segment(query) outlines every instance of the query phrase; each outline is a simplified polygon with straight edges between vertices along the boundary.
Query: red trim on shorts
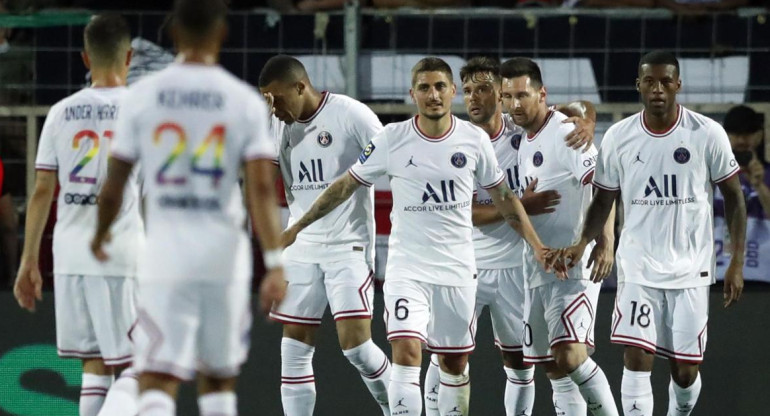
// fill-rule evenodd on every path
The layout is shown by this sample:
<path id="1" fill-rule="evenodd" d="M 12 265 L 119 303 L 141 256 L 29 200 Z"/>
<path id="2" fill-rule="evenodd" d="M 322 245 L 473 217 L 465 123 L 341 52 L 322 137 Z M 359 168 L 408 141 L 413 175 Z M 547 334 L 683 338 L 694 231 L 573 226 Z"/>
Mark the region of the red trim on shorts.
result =
<path id="1" fill-rule="evenodd" d="M 399 330 L 397 331 L 387 332 L 387 338 L 390 342 L 395 339 L 419 339 L 422 343 L 427 344 L 427 340 L 425 336 L 421 333 L 417 331 L 405 330 Z"/>
<path id="2" fill-rule="evenodd" d="M 523 346 L 521 345 L 506 345 L 502 344 L 499 340 L 495 339 L 494 342 L 496 347 L 500 350 L 506 352 L 519 352 L 523 351 Z"/>
<path id="3" fill-rule="evenodd" d="M 315 318 L 299 317 L 280 313 L 272 310 L 269 314 L 270 319 L 281 323 L 288 324 L 313 325 L 320 325 L 322 320 L 322 319 Z M 292 319 L 295 320 L 297 321 L 292 321 Z"/>
<path id="4" fill-rule="evenodd" d="M 121 357 L 111 358 L 103 358 L 104 363 L 111 366 L 120 365 L 124 364 L 129 363 L 132 361 L 133 355 L 129 354 Z"/>
<path id="5" fill-rule="evenodd" d="M 59 357 L 64 358 L 77 358 L 81 359 L 86 358 L 101 358 L 101 351 L 89 352 L 85 352 L 73 350 L 63 350 L 57 348 L 57 353 Z"/>
<path id="6" fill-rule="evenodd" d="M 567 331 L 567 334 L 553 339 L 551 340 L 549 345 L 552 347 L 557 344 L 565 342 L 578 343 L 583 343 L 593 348 L 594 346 L 590 339 L 590 328 L 594 321 L 594 314 L 592 305 L 585 292 L 581 292 L 581 294 L 569 304 L 562 313 L 560 318 L 564 327 Z M 576 331 L 569 317 L 578 310 L 582 303 L 587 306 L 591 319 L 591 321 L 587 330 L 585 342 L 578 339 Z"/>
<path id="7" fill-rule="evenodd" d="M 339 311 L 337 313 L 333 314 L 335 321 L 343 319 L 349 319 L 361 317 L 371 318 L 371 308 L 369 304 L 368 298 L 365 293 L 374 283 L 374 275 L 373 270 L 370 270 L 369 274 L 358 290 L 358 293 L 362 303 L 363 309 Z M 337 318 L 337 316 L 342 314 L 358 314 L 355 316 L 346 316 Z"/>
<path id="8" fill-rule="evenodd" d="M 540 356 L 530 356 L 524 355 L 523 359 L 524 363 L 529 364 L 539 364 L 547 362 L 554 361 L 554 359 L 552 355 Z"/>

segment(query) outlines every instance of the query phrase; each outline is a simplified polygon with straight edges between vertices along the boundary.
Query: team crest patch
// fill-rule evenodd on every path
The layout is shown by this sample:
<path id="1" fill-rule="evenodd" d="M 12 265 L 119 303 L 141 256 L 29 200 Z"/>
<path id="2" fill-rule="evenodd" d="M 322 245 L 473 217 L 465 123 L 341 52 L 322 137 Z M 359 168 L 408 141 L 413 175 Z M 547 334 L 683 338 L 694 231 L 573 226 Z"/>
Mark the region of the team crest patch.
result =
<path id="1" fill-rule="evenodd" d="M 533 159 L 533 163 L 535 167 L 538 167 L 542 165 L 544 159 L 542 153 L 539 151 L 538 151 L 534 154 Z"/>
<path id="2" fill-rule="evenodd" d="M 361 164 L 365 163 L 366 161 L 373 152 L 375 148 L 374 144 L 370 142 L 364 149 L 358 159 Z"/>
<path id="3" fill-rule="evenodd" d="M 325 131 L 321 131 L 317 137 L 318 144 L 322 147 L 328 147 L 332 142 L 332 136 L 329 132 Z"/>
<path id="4" fill-rule="evenodd" d="M 519 150 L 521 140 L 522 136 L 521 134 L 517 134 L 512 137 L 511 142 L 512 147 L 516 150 Z"/>
<path id="5" fill-rule="evenodd" d="M 690 160 L 691 156 L 689 150 L 683 147 L 678 147 L 674 152 L 674 156 L 673 154 L 674 159 L 677 163 L 684 164 L 688 162 Z"/>
<path id="6" fill-rule="evenodd" d="M 451 164 L 457 168 L 463 168 L 467 163 L 467 159 L 464 153 L 460 152 L 456 152 L 458 153 L 453 154 L 451 158 Z"/>

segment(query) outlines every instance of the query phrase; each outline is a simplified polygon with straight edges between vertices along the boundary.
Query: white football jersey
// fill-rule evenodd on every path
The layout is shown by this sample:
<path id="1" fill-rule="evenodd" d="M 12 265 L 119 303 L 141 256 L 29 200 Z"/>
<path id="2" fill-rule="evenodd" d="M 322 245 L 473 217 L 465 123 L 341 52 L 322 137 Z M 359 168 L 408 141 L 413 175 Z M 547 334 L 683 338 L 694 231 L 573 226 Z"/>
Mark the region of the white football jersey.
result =
<path id="1" fill-rule="evenodd" d="M 495 223 L 474 227 L 473 236 L 476 264 L 478 269 L 498 269 L 522 266 L 524 243 L 520 235 L 505 221 Z M 517 195 L 521 196 L 523 189 L 519 181 L 518 154 L 519 145 L 526 132 L 514 123 L 510 116 L 504 114 L 501 130 L 491 140 L 499 165 L 505 176 L 507 184 Z M 481 205 L 493 205 L 492 198 L 485 189 L 477 186 L 476 202 Z"/>
<path id="2" fill-rule="evenodd" d="M 380 175 L 389 175 L 393 197 L 392 225 L 385 279 L 410 279 L 439 285 L 470 286 L 477 284 L 474 278 L 476 271 L 472 239 L 472 227 L 471 207 L 474 188 L 477 181 L 484 188 L 491 188 L 503 182 L 505 178 L 499 167 L 488 135 L 478 127 L 452 116 L 451 128 L 441 137 L 430 137 L 419 130 L 416 117 L 403 122 L 389 124 L 366 146 L 357 163 L 350 168 L 349 173 L 365 186 L 370 186 Z"/>
<path id="3" fill-rule="evenodd" d="M 621 191 L 624 207 L 624 224 L 617 253 L 618 280 L 663 289 L 678 289 L 710 285 L 714 282 L 713 219 L 712 203 L 713 184 L 727 179 L 739 171 L 724 129 L 716 122 L 679 105 L 676 123 L 666 132 L 652 132 L 645 124 L 642 111 L 611 126 L 603 138 L 594 183 L 596 187 Z"/>
<path id="4" fill-rule="evenodd" d="M 354 164 L 368 142 L 383 128 L 377 116 L 365 105 L 347 96 L 324 92 L 320 106 L 310 118 L 282 126 L 282 135 L 278 137 L 278 159 L 290 212 L 289 226 L 303 216 L 321 193 Z M 374 207 L 373 188 L 359 188 L 348 200 L 298 234 L 296 242 L 285 250 L 285 257 L 293 261 L 313 263 L 342 260 L 353 257 L 359 258 L 363 250 L 370 265 L 374 265 Z"/>
<path id="5" fill-rule="evenodd" d="M 143 227 L 139 209 L 138 188 L 135 179 L 127 182 L 120 211 L 111 229 L 112 241 L 104 246 L 111 259 L 102 264 L 90 253 L 90 242 L 96 230 L 97 220 L 97 197 L 106 178 L 109 153 L 118 114 L 120 99 L 126 94 L 126 87 L 111 88 L 86 88 L 64 99 L 53 106 L 47 116 L 41 133 L 36 162 L 36 169 L 57 171 L 60 190 L 57 201 L 57 219 L 54 231 L 53 244 L 54 274 L 114 276 L 134 276 L 136 272 L 137 256 L 143 240 Z"/>
<path id="6" fill-rule="evenodd" d="M 561 113 L 550 110 L 543 126 L 533 137 L 526 136 L 521 142 L 519 153 L 519 171 L 523 188 L 537 178 L 537 191 L 555 190 L 560 194 L 561 199 L 554 212 L 530 217 L 530 221 L 545 245 L 554 248 L 566 247 L 574 243 L 581 233 L 584 217 L 591 200 L 592 188 L 588 186 L 595 167 L 597 151 L 593 145 L 585 152 L 576 151 L 565 145 L 564 139 L 574 129 L 574 125 L 561 123 L 568 117 Z M 530 247 L 525 244 L 524 263 L 524 272 L 530 289 L 558 281 L 554 273 L 546 273 L 542 266 L 537 263 Z M 593 246 L 593 242 L 587 249 L 582 261 L 569 271 L 569 279 L 588 279 L 591 271 L 586 269 L 584 264 Z"/>
<path id="7" fill-rule="evenodd" d="M 151 75 L 132 85 L 123 101 L 112 155 L 123 160 L 141 162 L 146 192 L 147 243 L 138 277 L 150 279 L 181 279 L 218 282 L 250 278 L 252 261 L 250 240 L 244 228 L 246 214 L 239 186 L 239 173 L 244 161 L 264 158 L 275 159 L 274 147 L 267 133 L 268 115 L 264 100 L 252 88 L 218 66 L 172 64 L 168 68 Z"/>

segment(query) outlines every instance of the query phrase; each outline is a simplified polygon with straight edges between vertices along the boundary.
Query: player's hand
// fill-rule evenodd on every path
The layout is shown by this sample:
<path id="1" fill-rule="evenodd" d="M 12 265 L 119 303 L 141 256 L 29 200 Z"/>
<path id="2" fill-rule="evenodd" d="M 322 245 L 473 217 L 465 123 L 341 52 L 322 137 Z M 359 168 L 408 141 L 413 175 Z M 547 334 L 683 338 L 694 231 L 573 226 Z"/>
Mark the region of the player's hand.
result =
<path id="1" fill-rule="evenodd" d="M 42 279 L 37 262 L 29 262 L 23 261 L 17 275 L 14 286 L 14 295 L 20 306 L 25 309 L 34 312 L 36 308 L 35 300 L 42 301 Z"/>
<path id="2" fill-rule="evenodd" d="M 765 173 L 763 164 L 759 160 L 755 154 L 746 168 L 747 178 L 750 184 L 753 188 L 757 188 L 764 184 L 764 175 Z"/>
<path id="3" fill-rule="evenodd" d="M 99 234 L 95 235 L 91 243 L 91 250 L 96 259 L 102 262 L 108 261 L 109 257 L 103 248 L 103 245 L 111 241 L 111 234 L 108 232 L 103 235 Z"/>
<path id="4" fill-rule="evenodd" d="M 284 278 L 283 269 L 281 268 L 273 268 L 275 269 L 270 269 L 264 277 L 260 286 L 259 294 L 260 308 L 263 313 L 267 315 L 271 309 L 280 305 L 285 295 L 287 283 Z"/>
<path id="5" fill-rule="evenodd" d="M 731 306 L 739 301 L 744 287 L 744 282 L 742 266 L 734 263 L 730 262 L 724 277 L 724 291 L 723 295 L 724 299 L 724 307 L 726 308 Z"/>
<path id="6" fill-rule="evenodd" d="M 549 190 L 541 192 L 535 192 L 538 180 L 536 177 L 526 188 L 520 200 L 525 207 L 525 209 L 528 215 L 538 215 L 547 213 L 551 213 L 555 211 L 554 207 L 560 203 L 560 194 L 554 190 Z"/>
<path id="7" fill-rule="evenodd" d="M 578 242 L 577 244 L 564 248 L 558 250 L 556 254 L 550 259 L 549 266 L 557 270 L 563 268 L 565 272 L 563 276 L 556 275 L 562 280 L 567 280 L 566 270 L 573 268 L 579 261 L 582 257 L 586 246 L 583 242 Z"/>
<path id="8" fill-rule="evenodd" d="M 587 263 L 586 268 L 591 268 L 593 266 L 590 277 L 590 280 L 595 283 L 599 283 L 607 277 L 611 272 L 614 261 L 614 241 L 601 241 L 594 246 Z"/>
<path id="9" fill-rule="evenodd" d="M 561 123 L 574 123 L 575 127 L 565 138 L 566 145 L 576 150 L 584 146 L 583 152 L 586 152 L 590 147 L 594 140 L 594 136 L 596 124 L 593 120 L 579 117 L 569 117 Z"/>
<path id="10" fill-rule="evenodd" d="M 263 93 L 263 97 L 265 100 L 267 104 L 271 116 L 275 113 L 274 102 L 274 98 L 272 94 L 270 93 Z"/>
<path id="11" fill-rule="evenodd" d="M 297 231 L 295 227 L 290 227 L 284 231 L 281 236 L 282 247 L 285 248 L 293 244 L 296 240 L 297 236 L 299 232 Z"/>

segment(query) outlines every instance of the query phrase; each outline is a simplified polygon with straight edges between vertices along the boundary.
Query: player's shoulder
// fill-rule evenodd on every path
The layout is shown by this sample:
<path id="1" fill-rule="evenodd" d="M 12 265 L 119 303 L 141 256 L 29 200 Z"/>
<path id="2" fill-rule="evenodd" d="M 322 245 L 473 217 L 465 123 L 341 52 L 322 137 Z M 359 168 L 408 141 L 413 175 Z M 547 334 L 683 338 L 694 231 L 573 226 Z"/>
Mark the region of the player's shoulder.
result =
<path id="1" fill-rule="evenodd" d="M 92 101 L 91 96 L 91 88 L 84 88 L 60 100 L 50 107 L 47 115 L 47 119 L 55 120 L 58 117 L 63 115 L 67 108 L 86 104 Z"/>
<path id="2" fill-rule="evenodd" d="M 638 130 L 641 123 L 642 112 L 638 112 L 623 119 L 611 125 L 602 137 L 602 146 L 606 142 L 608 143 L 616 140 L 620 140 L 624 138 L 628 138 L 634 134 L 634 132 Z"/>
<path id="3" fill-rule="evenodd" d="M 702 128 L 709 132 L 716 131 L 722 131 L 723 127 L 718 122 L 707 116 L 689 109 L 680 105 L 681 119 L 681 126 L 689 130 L 697 130 Z"/>
<path id="4" fill-rule="evenodd" d="M 573 131 L 575 127 L 575 125 L 571 123 L 564 123 L 562 122 L 568 118 L 565 114 L 555 110 L 550 110 L 549 115 L 547 121 L 547 127 L 553 130 L 557 136 L 565 136 Z"/>
<path id="5" fill-rule="evenodd" d="M 455 132 L 465 135 L 473 137 L 474 140 L 478 139 L 480 143 L 483 139 L 488 141 L 489 136 L 482 128 L 477 126 L 469 121 L 461 119 L 455 116 L 452 116 L 454 121 L 455 127 L 454 125 Z"/>
<path id="6" fill-rule="evenodd" d="M 373 112 L 368 106 L 361 102 L 353 98 L 343 94 L 339 94 L 335 93 L 327 92 L 327 105 L 333 106 L 339 108 L 362 112 Z"/>

